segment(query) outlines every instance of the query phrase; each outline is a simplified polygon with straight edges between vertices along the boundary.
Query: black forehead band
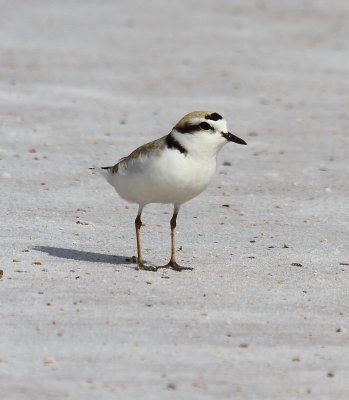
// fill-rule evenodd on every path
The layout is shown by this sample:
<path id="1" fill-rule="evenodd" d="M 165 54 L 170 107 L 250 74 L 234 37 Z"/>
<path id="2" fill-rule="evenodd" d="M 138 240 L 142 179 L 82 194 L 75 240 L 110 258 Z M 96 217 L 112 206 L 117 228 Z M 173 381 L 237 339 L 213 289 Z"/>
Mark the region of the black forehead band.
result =
<path id="1" fill-rule="evenodd" d="M 205 119 L 216 121 L 223 119 L 223 118 L 220 114 L 216 113 L 211 113 L 213 114 L 209 114 L 205 116 Z"/>

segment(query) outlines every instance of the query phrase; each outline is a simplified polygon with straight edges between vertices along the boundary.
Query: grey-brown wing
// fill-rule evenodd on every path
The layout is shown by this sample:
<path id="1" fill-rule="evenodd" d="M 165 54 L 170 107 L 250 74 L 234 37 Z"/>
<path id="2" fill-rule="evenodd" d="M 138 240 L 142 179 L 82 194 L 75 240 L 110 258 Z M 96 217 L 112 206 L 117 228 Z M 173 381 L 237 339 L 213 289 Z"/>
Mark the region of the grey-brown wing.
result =
<path id="1" fill-rule="evenodd" d="M 157 152 L 161 153 L 159 152 L 164 148 L 166 136 L 165 136 L 151 142 L 145 144 L 137 148 L 127 156 L 120 159 L 116 165 L 108 167 L 102 167 L 102 169 L 111 170 L 109 171 L 113 173 L 117 173 L 121 167 L 124 168 L 129 168 L 142 169 L 145 165 L 150 156 Z"/>

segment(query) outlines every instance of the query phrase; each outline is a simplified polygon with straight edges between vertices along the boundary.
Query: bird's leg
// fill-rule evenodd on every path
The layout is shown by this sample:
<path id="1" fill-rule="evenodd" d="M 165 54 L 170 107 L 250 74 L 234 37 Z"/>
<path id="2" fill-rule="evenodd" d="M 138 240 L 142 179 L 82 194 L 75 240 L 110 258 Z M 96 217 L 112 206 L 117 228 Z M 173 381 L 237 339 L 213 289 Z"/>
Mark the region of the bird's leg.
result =
<path id="1" fill-rule="evenodd" d="M 173 215 L 170 221 L 171 233 L 171 259 L 170 257 L 169 265 L 174 266 L 172 265 L 177 265 L 175 257 L 175 246 L 176 232 L 175 230 L 176 226 L 176 222 L 179 209 L 177 211 L 175 207 Z"/>
<path id="2" fill-rule="evenodd" d="M 194 268 L 187 267 L 183 267 L 178 264 L 177 263 L 175 257 L 175 238 L 176 234 L 175 230 L 176 226 L 176 222 L 179 210 L 179 207 L 175 205 L 173 215 L 170 222 L 171 230 L 171 256 L 170 260 L 168 264 L 158 268 L 169 268 L 173 269 L 177 271 L 187 270 L 191 270 Z"/>
<path id="3" fill-rule="evenodd" d="M 137 261 L 138 267 L 141 267 L 143 263 L 143 261 L 141 253 L 141 244 L 140 233 L 140 229 L 142 225 L 141 216 L 141 214 L 137 214 L 137 216 L 135 220 L 136 235 L 137 243 Z"/>
<path id="4" fill-rule="evenodd" d="M 136 235 L 137 243 L 137 263 L 138 269 L 141 269 L 151 271 L 157 271 L 157 267 L 152 266 L 148 266 L 144 264 L 141 252 L 141 245 L 140 230 L 142 226 L 141 216 L 143 207 L 139 206 L 139 210 L 137 216 L 135 220 Z"/>

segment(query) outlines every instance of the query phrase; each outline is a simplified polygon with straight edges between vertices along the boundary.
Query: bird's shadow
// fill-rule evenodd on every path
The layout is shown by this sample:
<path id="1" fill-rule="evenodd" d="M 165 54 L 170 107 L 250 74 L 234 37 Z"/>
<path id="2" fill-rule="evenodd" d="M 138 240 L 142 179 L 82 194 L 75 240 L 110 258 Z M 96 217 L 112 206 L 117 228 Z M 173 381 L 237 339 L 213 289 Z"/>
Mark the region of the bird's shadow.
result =
<path id="1" fill-rule="evenodd" d="M 104 263 L 116 265 L 128 265 L 136 263 L 136 257 L 131 257 L 116 255 L 111 255 L 99 253 L 77 250 L 72 249 L 55 247 L 47 246 L 33 246 L 32 249 L 36 251 L 40 251 L 49 254 L 50 256 L 67 259 L 89 262 L 100 263 Z"/>

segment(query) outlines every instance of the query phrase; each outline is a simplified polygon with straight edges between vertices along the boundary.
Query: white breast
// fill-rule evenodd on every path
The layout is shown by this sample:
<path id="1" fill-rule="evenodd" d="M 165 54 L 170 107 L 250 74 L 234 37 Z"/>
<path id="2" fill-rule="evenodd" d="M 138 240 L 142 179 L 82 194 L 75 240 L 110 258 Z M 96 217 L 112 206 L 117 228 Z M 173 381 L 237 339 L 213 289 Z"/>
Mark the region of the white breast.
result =
<path id="1" fill-rule="evenodd" d="M 216 167 L 216 157 L 199 158 L 195 155 L 181 153 L 175 149 L 169 149 L 166 147 L 159 152 L 152 153 L 149 157 L 145 156 L 141 156 L 132 163 L 121 164 L 118 172 L 113 174 L 109 173 L 107 179 L 109 183 L 113 186 L 120 196 L 128 201 L 144 205 L 150 203 L 173 203 L 179 205 L 193 198 L 202 192 L 207 186 L 213 177 Z"/>

